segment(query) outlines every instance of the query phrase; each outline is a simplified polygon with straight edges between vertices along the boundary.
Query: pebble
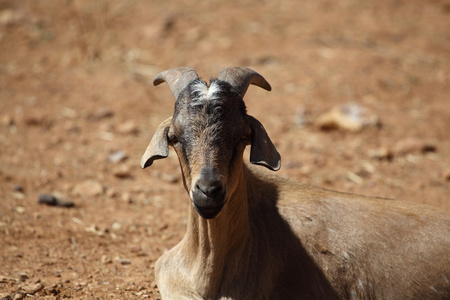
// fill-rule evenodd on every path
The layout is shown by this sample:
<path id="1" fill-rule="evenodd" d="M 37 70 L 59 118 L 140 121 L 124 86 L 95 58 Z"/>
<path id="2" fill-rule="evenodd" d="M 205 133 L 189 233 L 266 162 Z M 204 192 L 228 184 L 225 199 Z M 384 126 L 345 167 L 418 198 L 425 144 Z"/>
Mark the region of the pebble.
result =
<path id="1" fill-rule="evenodd" d="M 39 196 L 38 203 L 42 204 L 46 204 L 52 206 L 56 206 L 57 202 L 57 198 L 55 196 L 48 194 L 42 194 L 40 195 Z"/>
<path id="2" fill-rule="evenodd" d="M 15 24 L 19 24 L 24 18 L 24 14 L 19 11 L 9 10 L 11 9 L 8 9 L 0 11 L 0 25 L 5 26 L 13 25 Z"/>
<path id="3" fill-rule="evenodd" d="M 65 117 L 70 119 L 74 119 L 78 117 L 78 114 L 76 110 L 68 107 L 63 107 L 61 110 L 61 115 Z"/>
<path id="4" fill-rule="evenodd" d="M 376 170 L 375 166 L 372 164 L 368 162 L 363 162 L 362 167 L 360 173 L 364 173 L 373 174 Z"/>
<path id="5" fill-rule="evenodd" d="M 319 116 L 314 124 L 322 130 L 331 130 L 338 129 L 353 132 L 358 132 L 367 127 L 376 127 L 380 126 L 380 122 L 379 117 L 367 108 L 355 103 L 346 103 L 348 104 L 339 105 L 334 107 L 329 111 Z"/>
<path id="6" fill-rule="evenodd" d="M 111 198 L 115 198 L 118 194 L 117 190 L 114 189 L 114 188 L 111 188 L 107 189 L 106 193 L 107 197 Z"/>
<path id="7" fill-rule="evenodd" d="M 117 167 L 112 170 L 112 173 L 115 177 L 120 178 L 122 179 L 131 177 L 130 167 L 126 165 L 122 165 Z"/>
<path id="8" fill-rule="evenodd" d="M 119 258 L 116 259 L 120 264 L 125 265 L 129 265 L 131 264 L 131 260 L 127 259 Z"/>
<path id="9" fill-rule="evenodd" d="M 24 120 L 25 124 L 29 126 L 39 126 L 44 124 L 45 122 L 45 116 L 41 114 L 37 113 L 35 113 L 33 114 L 27 115 Z"/>
<path id="10" fill-rule="evenodd" d="M 50 194 L 42 194 L 40 195 L 39 196 L 38 203 L 47 205 L 52 206 L 66 207 L 68 208 L 73 207 L 75 206 L 74 202 L 69 201 L 62 199 Z"/>
<path id="11" fill-rule="evenodd" d="M 389 148 L 385 147 L 379 147 L 381 148 L 374 149 L 370 149 L 368 152 L 368 156 L 371 158 L 378 159 L 380 160 L 385 159 L 389 160 L 392 159 L 393 155 L 392 151 Z"/>
<path id="12" fill-rule="evenodd" d="M 117 231 L 121 229 L 122 227 L 122 225 L 120 223 L 116 222 L 115 221 L 112 225 L 112 229 L 115 231 Z"/>
<path id="13" fill-rule="evenodd" d="M 87 196 L 89 197 L 101 195 L 103 192 L 103 186 L 98 182 L 94 180 L 86 180 L 76 185 L 73 190 L 73 194 L 83 196 Z"/>
<path id="14" fill-rule="evenodd" d="M 15 191 L 20 193 L 24 193 L 24 189 L 22 185 L 18 184 L 15 184 L 13 188 L 14 190 Z"/>
<path id="15" fill-rule="evenodd" d="M 130 120 L 121 124 L 117 127 L 117 131 L 122 134 L 136 134 L 139 132 L 139 128 L 138 127 L 134 122 Z"/>
<path id="16" fill-rule="evenodd" d="M 364 181 L 362 177 L 357 174 L 356 174 L 352 172 L 348 172 L 347 174 L 347 178 L 353 182 L 359 185 L 361 185 Z"/>
<path id="17" fill-rule="evenodd" d="M 449 169 L 442 171 L 442 177 L 445 179 L 443 180 L 450 181 L 450 169 Z"/>
<path id="18" fill-rule="evenodd" d="M 93 233 L 99 236 L 103 236 L 110 231 L 107 228 L 103 229 L 102 229 L 97 226 L 93 224 L 94 225 L 88 226 L 90 227 L 85 227 L 85 231 Z"/>
<path id="19" fill-rule="evenodd" d="M 129 246 L 131 247 L 129 248 L 132 253 L 137 253 L 141 252 L 142 248 L 138 245 L 131 245 L 133 246 Z"/>
<path id="20" fill-rule="evenodd" d="M 97 120 L 98 120 L 111 117 L 114 116 L 114 111 L 108 108 L 103 107 L 99 107 L 93 114 L 92 117 Z"/>
<path id="21" fill-rule="evenodd" d="M 44 285 L 40 282 L 37 283 L 28 285 L 23 287 L 22 289 L 25 293 L 33 295 L 40 291 L 44 288 Z"/>
<path id="22" fill-rule="evenodd" d="M 17 300 L 24 299 L 25 296 L 24 295 L 20 293 L 16 293 L 12 299 Z"/>
<path id="23" fill-rule="evenodd" d="M 1 124 L 6 127 L 10 127 L 10 126 L 14 125 L 15 122 L 14 121 L 13 117 L 12 117 L 8 115 L 4 115 L 1 120 Z"/>
<path id="24" fill-rule="evenodd" d="M 55 283 L 50 286 L 45 287 L 44 291 L 45 290 L 48 293 L 55 295 L 58 293 L 58 288 L 61 287 L 57 284 Z"/>
<path id="25" fill-rule="evenodd" d="M 114 134 L 110 132 L 103 131 L 99 131 L 101 132 L 98 132 L 98 137 L 103 140 L 108 141 L 113 141 L 114 139 Z"/>
<path id="26" fill-rule="evenodd" d="M 19 278 L 18 278 L 20 282 L 25 282 L 28 278 L 29 280 L 29 276 L 25 273 L 20 273 L 19 276 Z"/>
<path id="27" fill-rule="evenodd" d="M 101 258 L 101 263 L 104 264 L 108 264 L 112 263 L 112 259 L 106 255 L 103 255 Z"/>
<path id="28" fill-rule="evenodd" d="M 393 146 L 392 151 L 395 156 L 406 155 L 406 154 L 417 153 L 434 152 L 438 149 L 434 143 L 417 138 L 406 138 L 400 140 Z"/>
<path id="29" fill-rule="evenodd" d="M 16 192 L 12 193 L 12 196 L 16 199 L 24 199 L 25 197 L 23 193 L 21 192 Z"/>
<path id="30" fill-rule="evenodd" d="M 113 152 L 110 156 L 109 154 L 108 160 L 113 163 L 118 163 L 123 161 L 127 159 L 128 158 L 127 154 L 123 151 L 119 151 L 121 150 Z"/>
<path id="31" fill-rule="evenodd" d="M 313 121 L 310 114 L 309 113 L 304 107 L 302 107 L 298 109 L 294 117 L 294 124 L 299 127 L 302 128 L 306 127 L 305 126 L 310 124 L 314 122 Z"/>
<path id="32" fill-rule="evenodd" d="M 131 204 L 133 203 L 133 200 L 130 194 L 126 192 L 122 194 L 121 197 L 122 201 L 126 203 Z"/>

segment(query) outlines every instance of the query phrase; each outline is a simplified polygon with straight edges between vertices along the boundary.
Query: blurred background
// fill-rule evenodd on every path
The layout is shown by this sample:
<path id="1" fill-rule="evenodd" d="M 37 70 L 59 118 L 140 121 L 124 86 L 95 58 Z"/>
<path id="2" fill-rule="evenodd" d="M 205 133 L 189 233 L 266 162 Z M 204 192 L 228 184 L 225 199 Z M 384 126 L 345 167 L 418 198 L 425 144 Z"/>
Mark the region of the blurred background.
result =
<path id="1" fill-rule="evenodd" d="M 173 112 L 174 101 L 166 84 L 154 88 L 151 81 L 160 72 L 171 67 L 192 66 L 204 80 L 215 77 L 222 68 L 235 65 L 251 67 L 266 78 L 273 88 L 270 93 L 256 87 L 250 88 L 245 98 L 248 112 L 262 122 L 282 157 L 281 176 L 340 191 L 425 203 L 450 211 L 450 0 L 391 0 L 369 1 L 346 0 L 210 1 L 68 0 L 64 1 L 0 0 L 0 253 L 0 297 L 21 297 L 27 294 L 38 297 L 158 299 L 152 268 L 156 259 L 180 240 L 184 233 L 189 202 L 183 187 L 177 159 L 174 153 L 144 171 L 139 168 L 140 159 L 156 127 Z"/>

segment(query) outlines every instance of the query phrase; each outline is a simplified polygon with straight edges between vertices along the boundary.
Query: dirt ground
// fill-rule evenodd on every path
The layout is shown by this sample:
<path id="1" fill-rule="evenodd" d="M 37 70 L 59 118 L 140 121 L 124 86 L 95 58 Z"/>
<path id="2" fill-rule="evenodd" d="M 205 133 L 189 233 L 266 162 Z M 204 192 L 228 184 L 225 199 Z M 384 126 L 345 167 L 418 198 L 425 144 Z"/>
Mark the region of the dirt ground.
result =
<path id="1" fill-rule="evenodd" d="M 154 263 L 161 254 L 175 245 L 184 235 L 189 199 L 183 188 L 177 159 L 174 153 L 145 170 L 139 168 L 140 158 L 158 124 L 172 114 L 174 102 L 166 85 L 153 87 L 151 83 L 156 74 L 171 67 L 192 66 L 207 80 L 224 67 L 235 65 L 249 66 L 264 76 L 274 88 L 270 93 L 255 87 L 249 89 L 245 99 L 248 111 L 262 122 L 282 156 L 282 168 L 278 174 L 330 189 L 425 203 L 450 212 L 450 0 L 391 0 L 369 1 L 339 0 L 196 1 L 190 0 L 158 1 L 0 0 L 0 298 L 11 299 L 36 298 L 43 299 L 159 299 L 153 273 Z M 325 131 L 319 120 L 336 105 L 352 106 L 350 117 L 358 118 L 357 111 L 364 111 L 373 118 L 360 130 L 350 130 L 343 125 Z M 71 201 L 75 207 L 50 206 L 38 202 L 41 194 L 51 195 L 59 201 Z"/>

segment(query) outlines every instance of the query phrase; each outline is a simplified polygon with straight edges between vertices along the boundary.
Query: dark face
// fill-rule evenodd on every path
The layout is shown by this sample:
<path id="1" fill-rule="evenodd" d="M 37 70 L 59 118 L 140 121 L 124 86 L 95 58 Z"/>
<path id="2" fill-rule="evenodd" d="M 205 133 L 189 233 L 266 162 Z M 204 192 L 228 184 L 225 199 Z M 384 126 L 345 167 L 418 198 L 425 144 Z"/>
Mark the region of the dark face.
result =
<path id="1" fill-rule="evenodd" d="M 194 206 L 200 215 L 207 219 L 214 218 L 223 208 L 234 185 L 233 179 L 231 175 L 236 168 L 242 168 L 242 157 L 245 146 L 249 143 L 251 131 L 247 118 L 244 102 L 237 95 L 232 92 L 230 84 L 217 80 L 212 80 L 209 86 L 201 80 L 197 80 L 190 84 L 176 103 L 175 113 L 168 134 L 169 142 L 174 148 L 179 158 L 183 173 L 184 182 Z"/>

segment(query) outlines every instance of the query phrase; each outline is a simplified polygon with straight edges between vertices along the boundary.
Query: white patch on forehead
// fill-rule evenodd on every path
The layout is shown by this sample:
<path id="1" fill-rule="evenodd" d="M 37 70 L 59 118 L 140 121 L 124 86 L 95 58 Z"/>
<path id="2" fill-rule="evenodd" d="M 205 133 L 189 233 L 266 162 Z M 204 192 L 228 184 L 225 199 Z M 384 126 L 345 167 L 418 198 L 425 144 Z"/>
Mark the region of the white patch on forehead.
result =
<path id="1" fill-rule="evenodd" d="M 210 86 L 209 87 L 203 82 L 196 82 L 191 86 L 191 90 L 192 92 L 197 94 L 198 95 L 196 100 L 201 102 L 206 101 L 212 100 L 216 94 L 220 92 L 220 87 L 216 82 L 212 82 Z"/>

